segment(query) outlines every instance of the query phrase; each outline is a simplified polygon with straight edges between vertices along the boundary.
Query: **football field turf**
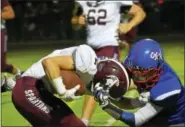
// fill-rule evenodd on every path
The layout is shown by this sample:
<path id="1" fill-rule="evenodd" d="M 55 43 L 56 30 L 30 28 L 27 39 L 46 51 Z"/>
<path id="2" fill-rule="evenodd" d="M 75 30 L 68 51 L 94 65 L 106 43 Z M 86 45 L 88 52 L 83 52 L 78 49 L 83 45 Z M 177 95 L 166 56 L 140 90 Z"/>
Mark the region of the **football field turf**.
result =
<path id="1" fill-rule="evenodd" d="M 53 48 L 43 47 L 44 48 L 36 47 L 33 49 L 25 49 L 25 48 L 21 50 L 12 50 L 8 52 L 8 62 L 13 64 L 24 70 L 30 66 L 32 64 L 41 58 L 49 53 L 53 50 Z M 164 50 L 165 58 L 167 61 L 174 69 L 180 77 L 181 80 L 184 85 L 184 43 L 182 42 L 172 42 L 170 43 L 163 43 L 162 46 Z M 6 92 L 0 95 L 2 96 L 1 109 L 2 113 L 1 114 L 1 125 L 4 126 L 29 126 L 30 124 L 17 112 L 12 104 L 11 99 L 11 92 Z M 95 126 L 122 126 L 126 124 L 124 124 L 120 122 L 117 122 L 112 118 L 104 112 L 97 106 L 95 113 L 90 123 L 90 125 Z M 79 100 L 68 103 L 75 113 L 80 117 L 82 109 L 83 101 L 83 97 Z M 135 91 L 131 91 L 128 95 L 129 96 L 135 96 Z M 124 57 L 124 52 L 122 52 L 122 60 Z"/>

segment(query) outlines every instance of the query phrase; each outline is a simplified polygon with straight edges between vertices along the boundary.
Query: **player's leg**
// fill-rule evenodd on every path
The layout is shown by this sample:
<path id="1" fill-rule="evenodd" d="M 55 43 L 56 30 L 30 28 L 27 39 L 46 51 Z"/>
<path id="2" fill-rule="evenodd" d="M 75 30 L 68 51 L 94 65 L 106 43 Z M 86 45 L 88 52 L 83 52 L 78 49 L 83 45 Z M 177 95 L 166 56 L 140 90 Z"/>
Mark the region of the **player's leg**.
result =
<path id="1" fill-rule="evenodd" d="M 5 30 L 1 30 L 1 72 L 6 72 L 14 74 L 19 74 L 22 72 L 20 70 L 13 65 L 11 64 L 7 64 L 6 58 L 7 46 L 7 38 L 6 31 Z"/>
<path id="2" fill-rule="evenodd" d="M 6 64 L 5 49 L 5 30 L 1 30 L 1 72 L 3 72 L 5 70 Z"/>
<path id="3" fill-rule="evenodd" d="M 30 125 L 37 126 L 62 126 L 64 127 L 69 125 L 70 126 L 81 126 L 85 125 L 81 121 L 81 120 L 77 118 L 71 109 L 63 102 L 45 89 L 41 81 L 39 81 L 33 78 L 28 77 L 24 77 L 17 80 L 17 83 L 12 92 L 12 101 L 15 107 L 20 114 L 32 124 Z M 69 121 L 73 119 L 73 122 Z"/>

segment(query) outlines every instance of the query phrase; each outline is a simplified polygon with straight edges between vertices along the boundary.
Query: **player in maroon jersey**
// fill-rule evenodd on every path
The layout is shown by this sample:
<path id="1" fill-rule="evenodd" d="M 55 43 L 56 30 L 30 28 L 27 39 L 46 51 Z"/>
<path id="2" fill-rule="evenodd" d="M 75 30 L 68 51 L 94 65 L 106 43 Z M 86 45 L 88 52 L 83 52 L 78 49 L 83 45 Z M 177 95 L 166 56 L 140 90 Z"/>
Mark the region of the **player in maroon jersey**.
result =
<path id="1" fill-rule="evenodd" d="M 17 68 L 11 64 L 7 64 L 6 59 L 7 43 L 7 34 L 6 30 L 5 21 L 8 20 L 13 19 L 15 16 L 14 12 L 12 7 L 7 0 L 2 0 L 1 3 L 1 72 L 7 72 L 13 74 L 15 74 L 17 76 L 21 74 L 21 71 Z M 4 85 L 5 87 L 4 83 L 0 84 L 3 86 L 2 88 L 2 92 L 4 89 Z M 5 79 L 6 81 L 6 78 Z"/>
<path id="2" fill-rule="evenodd" d="M 11 64 L 7 64 L 6 59 L 7 43 L 7 34 L 6 30 L 5 21 L 8 20 L 13 19 L 15 16 L 13 9 L 7 0 L 2 0 L 1 3 L 1 20 L 2 18 L 1 23 L 1 56 L 2 54 L 1 63 L 1 72 L 8 72 L 13 74 L 17 74 L 19 71 L 19 69 L 18 69 Z"/>

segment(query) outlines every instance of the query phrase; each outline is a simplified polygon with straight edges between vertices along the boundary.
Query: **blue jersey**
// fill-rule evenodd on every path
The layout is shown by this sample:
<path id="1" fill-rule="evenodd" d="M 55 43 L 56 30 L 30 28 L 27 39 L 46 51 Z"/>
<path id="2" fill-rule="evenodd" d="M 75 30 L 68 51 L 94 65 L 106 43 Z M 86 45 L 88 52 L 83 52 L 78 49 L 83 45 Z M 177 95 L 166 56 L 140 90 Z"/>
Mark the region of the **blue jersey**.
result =
<path id="1" fill-rule="evenodd" d="M 162 76 L 161 74 L 160 79 L 158 82 L 150 91 L 150 100 L 157 105 L 163 107 L 163 110 L 155 117 L 153 121 L 157 124 L 158 121 L 162 124 L 172 125 L 184 123 L 185 119 L 185 89 L 182 85 L 180 80 L 176 74 L 170 66 L 166 63 L 164 63 Z"/>
<path id="2" fill-rule="evenodd" d="M 144 125 L 148 126 L 151 125 L 155 126 L 160 125 L 175 125 L 184 123 L 185 119 L 185 88 L 183 87 L 181 82 L 177 75 L 170 66 L 166 63 L 164 63 L 162 71 L 163 71 L 158 82 L 157 83 L 151 90 L 150 88 L 150 100 L 155 104 L 161 107 L 163 107 L 163 110 L 158 114 L 150 120 Z M 126 59 L 123 64 L 124 66 L 128 66 L 129 63 L 128 63 L 127 59 Z M 143 91 L 138 91 L 141 92 Z"/>

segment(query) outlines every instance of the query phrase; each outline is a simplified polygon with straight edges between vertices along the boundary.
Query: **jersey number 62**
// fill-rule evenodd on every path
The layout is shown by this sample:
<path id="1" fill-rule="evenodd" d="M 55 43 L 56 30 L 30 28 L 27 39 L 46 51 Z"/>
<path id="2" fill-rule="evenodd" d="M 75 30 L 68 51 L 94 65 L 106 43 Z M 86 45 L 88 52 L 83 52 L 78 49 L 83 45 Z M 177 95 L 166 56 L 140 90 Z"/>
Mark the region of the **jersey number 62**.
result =
<path id="1" fill-rule="evenodd" d="M 89 25 L 96 25 L 94 24 L 102 25 L 106 25 L 106 21 L 102 21 L 107 17 L 107 11 L 104 9 L 100 9 L 97 11 L 94 9 L 90 9 L 88 12 L 87 17 L 87 21 Z M 101 16 L 98 16 L 97 20 L 94 16 L 90 15 L 92 14 L 96 14 L 94 13 L 98 13 L 98 15 L 101 14 Z"/>

